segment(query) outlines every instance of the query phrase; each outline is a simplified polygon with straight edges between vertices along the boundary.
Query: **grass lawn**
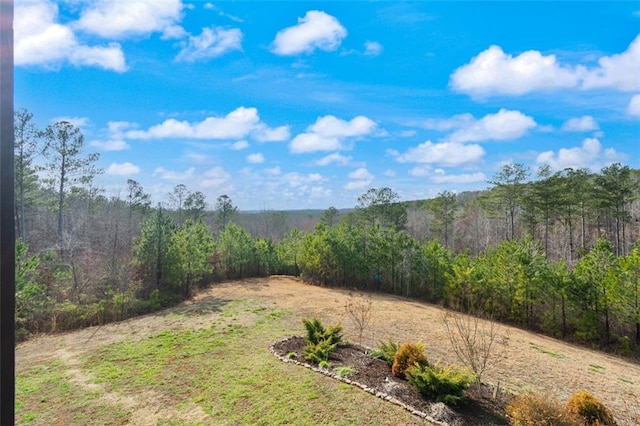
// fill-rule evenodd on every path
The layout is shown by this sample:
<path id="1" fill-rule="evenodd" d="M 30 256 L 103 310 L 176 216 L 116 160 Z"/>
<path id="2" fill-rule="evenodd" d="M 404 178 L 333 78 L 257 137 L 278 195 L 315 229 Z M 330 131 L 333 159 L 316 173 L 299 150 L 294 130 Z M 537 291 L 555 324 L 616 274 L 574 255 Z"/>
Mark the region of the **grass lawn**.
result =
<path id="1" fill-rule="evenodd" d="M 168 425 L 262 425 L 289 424 L 295 425 L 408 424 L 426 424 L 407 412 L 355 388 L 295 365 L 283 363 L 271 354 L 268 346 L 275 341 L 304 331 L 302 325 L 292 312 L 279 309 L 275 303 L 244 299 L 228 302 L 215 314 L 206 316 L 211 321 L 204 325 L 168 328 L 143 339 L 132 338 L 101 347 L 71 363 L 55 361 L 49 365 L 33 366 L 17 374 L 16 418 L 18 424 L 49 425 L 123 424 Z"/>

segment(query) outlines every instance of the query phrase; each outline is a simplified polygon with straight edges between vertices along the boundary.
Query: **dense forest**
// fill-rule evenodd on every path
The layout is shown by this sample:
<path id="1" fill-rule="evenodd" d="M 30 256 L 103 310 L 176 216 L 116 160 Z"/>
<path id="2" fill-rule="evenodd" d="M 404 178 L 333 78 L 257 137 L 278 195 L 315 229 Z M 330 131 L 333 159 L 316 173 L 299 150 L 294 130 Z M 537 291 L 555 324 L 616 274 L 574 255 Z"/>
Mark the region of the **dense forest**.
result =
<path id="1" fill-rule="evenodd" d="M 101 171 L 96 166 L 98 154 L 86 152 L 82 131 L 64 120 L 38 130 L 30 112 L 20 108 L 15 115 L 16 331 L 21 340 L 36 332 L 51 332 L 104 323 L 155 310 L 189 297 L 196 288 L 221 280 L 280 274 L 296 275 L 316 284 L 386 292 L 439 304 L 625 355 L 640 354 L 640 171 L 615 163 L 595 172 L 583 169 L 554 171 L 546 166 L 533 171 L 520 164 L 504 165 L 482 192 L 456 194 L 446 191 L 429 200 L 403 202 L 391 188 L 372 188 L 360 196 L 355 207 L 347 211 L 331 207 L 321 212 L 241 212 L 228 195 L 220 195 L 211 206 L 202 193 L 178 184 L 168 195 L 169 202 L 154 204 L 139 182 L 127 180 L 118 194 L 108 197 L 92 182 Z"/>

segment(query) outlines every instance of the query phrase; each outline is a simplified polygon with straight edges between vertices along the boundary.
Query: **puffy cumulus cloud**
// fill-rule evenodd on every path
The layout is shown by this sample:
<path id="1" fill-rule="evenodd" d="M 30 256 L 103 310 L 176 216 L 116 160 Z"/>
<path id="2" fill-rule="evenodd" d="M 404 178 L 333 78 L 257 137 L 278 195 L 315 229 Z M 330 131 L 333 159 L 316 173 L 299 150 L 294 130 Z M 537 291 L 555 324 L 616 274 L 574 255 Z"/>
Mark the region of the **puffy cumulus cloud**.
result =
<path id="1" fill-rule="evenodd" d="M 264 173 L 269 176 L 276 176 L 281 175 L 282 172 L 280 167 L 278 166 L 276 166 L 272 168 L 268 168 L 264 170 Z"/>
<path id="2" fill-rule="evenodd" d="M 109 175 L 118 176 L 132 176 L 137 174 L 141 171 L 139 167 L 129 162 L 123 163 L 114 163 L 110 164 L 108 168 L 105 170 L 105 174 Z"/>
<path id="3" fill-rule="evenodd" d="M 390 152 L 390 154 L 396 156 L 397 161 L 403 163 L 411 163 L 438 164 L 446 166 L 455 166 L 463 164 L 471 164 L 480 161 L 485 154 L 485 150 L 480 145 L 474 144 L 466 144 L 450 142 L 434 143 L 427 141 L 415 147 L 411 148 L 405 153 L 401 154 Z"/>
<path id="4" fill-rule="evenodd" d="M 640 116 L 640 94 L 636 94 L 631 98 L 627 108 L 627 113 L 632 116 Z"/>
<path id="5" fill-rule="evenodd" d="M 470 63 L 457 68 L 450 78 L 450 85 L 455 91 L 479 96 L 496 94 L 507 95 L 520 95 L 534 91 L 576 87 L 578 83 L 578 77 L 575 70 L 561 66 L 557 61 L 555 55 L 544 56 L 538 51 L 532 50 L 524 52 L 515 57 L 506 54 L 501 47 L 493 45 L 473 58 Z"/>
<path id="6" fill-rule="evenodd" d="M 56 117 L 50 120 L 53 123 L 65 121 L 69 123 L 75 127 L 85 127 L 90 124 L 90 122 L 89 118 L 85 117 L 74 117 L 62 116 L 60 117 Z"/>
<path id="7" fill-rule="evenodd" d="M 365 136 L 373 133 L 376 127 L 376 123 L 364 116 L 358 116 L 349 121 L 342 120 L 331 115 L 317 118 L 315 123 L 307 128 L 307 132 L 298 135 L 290 142 L 290 150 L 294 153 L 300 153 L 320 151 L 332 151 L 343 149 L 343 141 L 348 138 L 355 138 Z"/>
<path id="8" fill-rule="evenodd" d="M 325 181 L 326 180 L 322 175 L 318 173 L 304 174 L 296 172 L 290 172 L 282 175 L 281 181 L 290 187 L 295 188 L 299 188 L 303 190 L 307 190 L 310 185 Z"/>
<path id="9" fill-rule="evenodd" d="M 163 32 L 182 20 L 183 5 L 181 0 L 97 0 L 89 4 L 81 13 L 79 20 L 73 25 L 76 28 L 101 37 L 114 39 L 135 36 L 144 36 L 156 32 Z"/>
<path id="10" fill-rule="evenodd" d="M 611 163 L 622 159 L 621 155 L 611 148 L 603 150 L 600 141 L 595 138 L 586 138 L 580 147 L 566 148 L 562 148 L 556 153 L 549 151 L 543 152 L 538 155 L 536 160 L 538 164 L 548 164 L 553 170 L 561 170 L 565 168 L 586 168 L 594 170 L 599 169 Z"/>
<path id="11" fill-rule="evenodd" d="M 374 177 L 366 168 L 359 168 L 354 171 L 348 174 L 349 179 L 362 179 L 371 181 Z"/>
<path id="12" fill-rule="evenodd" d="M 468 120 L 467 116 L 463 119 L 459 119 L 461 128 L 450 135 L 448 138 L 451 142 L 459 143 L 492 140 L 512 140 L 522 137 L 528 130 L 533 128 L 537 125 L 533 118 L 524 114 L 519 111 L 501 109 L 495 114 L 489 114 L 478 120 Z"/>
<path id="13" fill-rule="evenodd" d="M 322 166 L 327 166 L 331 164 L 336 164 L 342 166 L 348 165 L 352 161 L 352 157 L 343 156 L 338 153 L 333 153 L 318 160 L 314 162 L 315 165 Z"/>
<path id="14" fill-rule="evenodd" d="M 249 147 L 249 143 L 245 140 L 241 140 L 236 142 L 231 145 L 231 149 L 234 150 L 241 150 L 245 149 Z"/>
<path id="15" fill-rule="evenodd" d="M 260 164 L 264 162 L 265 160 L 263 154 L 259 153 L 255 153 L 253 154 L 249 154 L 246 158 L 247 162 L 254 164 Z"/>
<path id="16" fill-rule="evenodd" d="M 373 180 L 375 176 L 369 172 L 366 168 L 361 167 L 355 170 L 348 174 L 348 178 L 352 179 L 343 187 L 348 190 L 352 190 L 361 189 L 369 186 Z"/>
<path id="17" fill-rule="evenodd" d="M 118 72 L 126 71 L 125 57 L 120 45 L 116 43 L 110 43 L 105 46 L 91 46 L 80 43 L 70 28 L 57 22 L 58 18 L 58 6 L 53 2 L 46 0 L 30 0 L 23 2 L 18 2 L 15 7 L 14 34 L 14 62 L 16 66 L 40 66 L 51 69 L 56 69 L 65 63 L 80 67 L 87 66 L 96 67 Z"/>
<path id="18" fill-rule="evenodd" d="M 171 25 L 164 29 L 160 38 L 163 40 L 172 40 L 185 38 L 189 36 L 189 34 L 182 26 L 178 25 Z"/>
<path id="19" fill-rule="evenodd" d="M 157 167 L 153 172 L 152 176 L 157 177 L 161 179 L 166 180 L 177 182 L 183 182 L 188 181 L 194 177 L 195 173 L 195 168 L 191 167 L 183 172 L 174 171 L 166 169 L 162 167 Z"/>
<path id="20" fill-rule="evenodd" d="M 290 151 L 293 153 L 304 153 L 320 151 L 330 151 L 342 149 L 340 141 L 338 138 L 323 137 L 323 136 L 313 133 L 304 133 L 296 136 L 292 141 L 290 145 Z"/>
<path id="21" fill-rule="evenodd" d="M 223 186 L 228 183 L 232 176 L 221 166 L 217 166 L 205 171 L 202 175 L 200 183 L 201 187 L 206 189 L 213 188 L 218 188 Z"/>
<path id="22" fill-rule="evenodd" d="M 281 126 L 274 128 L 269 128 L 265 125 L 257 127 L 254 131 L 253 137 L 259 142 L 280 142 L 288 140 L 290 137 L 290 126 Z"/>
<path id="23" fill-rule="evenodd" d="M 303 18 L 298 18 L 298 24 L 294 26 L 283 29 L 277 33 L 272 45 L 272 52 L 276 54 L 286 56 L 303 54 L 304 53 L 309 54 L 318 49 L 326 51 L 334 51 L 339 47 L 342 41 L 347 35 L 347 31 L 336 18 L 324 12 L 315 10 L 312 10 L 307 12 Z"/>
<path id="24" fill-rule="evenodd" d="M 621 53 L 603 57 L 598 60 L 598 67 L 591 69 L 585 74 L 582 86 L 585 89 L 599 88 L 603 87 L 616 89 L 622 91 L 636 91 L 640 90 L 640 78 L 637 76 L 640 69 L 640 35 L 638 35 L 630 44 L 627 50 Z"/>
<path id="25" fill-rule="evenodd" d="M 147 130 L 131 130 L 126 132 L 127 137 L 133 139 L 153 139 L 176 138 L 205 139 L 240 139 L 252 135 L 262 135 L 272 131 L 261 121 L 256 108 L 240 107 L 222 117 L 208 117 L 202 121 L 193 123 L 186 121 L 180 121 L 172 118 L 166 120 L 160 124 L 151 127 Z"/>
<path id="26" fill-rule="evenodd" d="M 597 123 L 592 116 L 584 115 L 585 116 L 571 118 L 564 122 L 561 128 L 561 130 L 569 132 L 586 132 L 596 130 L 600 128 Z"/>
<path id="27" fill-rule="evenodd" d="M 431 181 L 438 184 L 465 184 L 479 182 L 483 182 L 487 180 L 487 178 L 485 174 L 481 172 L 472 173 L 468 174 L 448 175 L 446 173 L 443 169 L 436 169 L 430 177 Z"/>
<path id="28" fill-rule="evenodd" d="M 243 36 L 242 32 L 238 29 L 226 29 L 219 27 L 211 27 L 207 28 L 203 28 L 201 34 L 196 36 L 190 34 L 187 41 L 184 44 L 182 49 L 174 59 L 178 62 L 193 62 L 206 60 L 223 55 L 228 52 L 236 50 L 242 50 L 241 44 Z"/>
<path id="29" fill-rule="evenodd" d="M 316 123 L 310 126 L 307 130 L 314 133 L 327 137 L 341 137 L 339 138 L 361 136 L 369 134 L 375 129 L 376 123 L 364 116 L 358 116 L 349 121 L 342 120 L 331 115 L 328 115 L 317 119 Z"/>
<path id="30" fill-rule="evenodd" d="M 120 151 L 130 149 L 130 145 L 123 140 L 119 139 L 112 139 L 104 141 L 94 140 L 90 142 L 90 146 L 97 148 L 104 151 Z"/>
<path id="31" fill-rule="evenodd" d="M 506 54 L 501 47 L 493 45 L 473 58 L 470 62 L 456 69 L 450 77 L 450 86 L 455 91 L 475 96 L 508 95 L 521 95 L 537 91 L 547 91 L 577 88 L 585 90 L 600 88 L 606 88 L 622 91 L 640 91 L 640 80 L 637 76 L 637 71 L 640 67 L 640 35 L 637 35 L 624 52 L 599 58 L 597 66 L 590 68 L 584 65 L 566 66 L 559 63 L 554 55 L 543 55 L 540 51 L 532 50 L 524 52 L 516 56 Z"/>
<path id="32" fill-rule="evenodd" d="M 371 41 L 366 41 L 364 47 L 365 45 L 365 48 L 364 55 L 369 56 L 377 56 L 381 54 L 383 50 L 383 46 L 380 43 Z"/>

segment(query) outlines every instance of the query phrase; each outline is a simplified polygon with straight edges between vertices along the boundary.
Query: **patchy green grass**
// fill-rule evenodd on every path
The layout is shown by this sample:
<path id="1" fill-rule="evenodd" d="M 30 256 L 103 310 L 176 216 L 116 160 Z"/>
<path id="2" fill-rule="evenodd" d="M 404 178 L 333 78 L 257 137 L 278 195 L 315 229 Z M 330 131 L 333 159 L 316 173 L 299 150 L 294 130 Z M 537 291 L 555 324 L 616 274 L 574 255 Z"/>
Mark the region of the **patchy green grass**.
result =
<path id="1" fill-rule="evenodd" d="M 590 371 L 602 374 L 604 374 L 605 370 L 604 367 L 601 366 L 596 364 L 589 364 L 588 369 Z"/>
<path id="2" fill-rule="evenodd" d="M 64 365 L 58 364 L 51 368 L 39 366 L 25 372 L 17 381 L 20 391 L 18 417 L 20 424 L 60 424 L 71 425 L 128 423 L 137 410 L 152 407 L 158 425 L 266 425 L 281 424 L 304 425 L 326 424 L 341 425 L 376 423 L 382 425 L 424 423 L 404 410 L 372 396 L 356 388 L 298 366 L 281 362 L 269 352 L 269 344 L 286 336 L 302 333 L 302 325 L 292 312 L 280 310 L 271 305 L 249 300 L 239 300 L 226 303 L 207 328 L 166 329 L 142 340 L 128 340 L 102 347 L 82 359 L 80 368 L 96 389 L 93 393 L 79 388 L 68 381 Z M 121 404 L 103 398 L 105 394 L 134 400 L 134 405 L 125 410 Z"/>
<path id="3" fill-rule="evenodd" d="M 84 424 L 122 424 L 127 422 L 128 414 L 121 404 L 113 404 L 100 400 L 104 392 L 97 390 L 89 391 L 72 382 L 67 367 L 57 360 L 48 366 L 43 365 L 35 366 L 16 375 L 16 402 L 15 406 L 16 424 L 23 425 Z"/>
<path id="4" fill-rule="evenodd" d="M 542 347 L 532 342 L 530 342 L 530 347 L 540 352 L 548 355 L 554 358 L 562 359 L 563 358 L 567 358 L 563 355 L 548 349 Z"/>

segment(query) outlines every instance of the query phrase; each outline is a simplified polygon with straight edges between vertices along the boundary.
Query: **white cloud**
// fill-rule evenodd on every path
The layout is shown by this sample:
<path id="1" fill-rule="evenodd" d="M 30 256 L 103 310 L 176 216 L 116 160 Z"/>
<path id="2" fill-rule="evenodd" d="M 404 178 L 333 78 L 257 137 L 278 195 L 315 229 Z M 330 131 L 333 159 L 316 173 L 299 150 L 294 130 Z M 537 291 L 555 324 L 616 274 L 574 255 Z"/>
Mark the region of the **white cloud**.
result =
<path id="1" fill-rule="evenodd" d="M 475 144 L 464 144 L 451 142 L 437 143 L 433 143 L 429 140 L 415 147 L 409 149 L 405 154 L 397 155 L 396 161 L 403 163 L 409 163 L 438 164 L 446 166 L 454 166 L 464 164 L 475 163 L 481 160 L 486 151 L 479 145 Z"/>
<path id="2" fill-rule="evenodd" d="M 584 115 L 585 116 L 570 118 L 562 125 L 561 130 L 569 132 L 586 132 L 590 131 L 597 130 L 599 127 L 597 123 L 592 116 Z"/>
<path id="3" fill-rule="evenodd" d="M 520 95 L 534 91 L 576 87 L 578 83 L 578 77 L 575 70 L 561 66 L 556 60 L 555 54 L 544 56 L 538 51 L 532 50 L 524 52 L 515 57 L 508 55 L 498 46 L 494 45 L 474 57 L 469 63 L 456 69 L 450 78 L 450 85 L 455 91 L 475 95 L 489 95 L 493 94 L 512 95 Z"/>
<path id="4" fill-rule="evenodd" d="M 263 154 L 259 153 L 253 153 L 255 154 L 251 154 L 246 157 L 247 162 L 254 164 L 260 164 L 264 162 L 265 160 Z"/>
<path id="5" fill-rule="evenodd" d="M 321 166 L 327 166 L 331 164 L 336 164 L 342 166 L 347 166 L 352 159 L 352 157 L 343 156 L 338 153 L 334 153 L 317 160 L 314 164 Z"/>
<path id="6" fill-rule="evenodd" d="M 56 117 L 50 120 L 53 123 L 65 121 L 78 128 L 84 127 L 88 125 L 90 121 L 89 118 L 85 117 L 67 117 L 63 116 L 59 117 Z"/>
<path id="7" fill-rule="evenodd" d="M 264 170 L 265 174 L 272 176 L 277 176 L 281 174 L 281 170 L 279 166 L 275 166 L 277 167 L 269 168 L 268 168 Z"/>
<path id="8" fill-rule="evenodd" d="M 231 149 L 234 150 L 241 150 L 245 149 L 249 147 L 249 143 L 245 140 L 241 140 L 236 142 L 231 145 Z"/>
<path id="9" fill-rule="evenodd" d="M 190 180 L 194 176 L 196 168 L 192 167 L 183 172 L 179 172 L 166 169 L 162 167 L 157 167 L 153 172 L 152 176 L 157 177 L 161 179 L 166 180 L 182 183 Z"/>
<path id="10" fill-rule="evenodd" d="M 144 36 L 156 32 L 161 32 L 181 21 L 183 5 L 181 0 L 99 0 L 89 4 L 82 12 L 79 20 L 75 23 L 75 27 L 89 33 L 105 38 L 123 38 L 133 36 Z"/>
<path id="11" fill-rule="evenodd" d="M 326 137 L 313 133 L 303 133 L 296 136 L 290 143 L 290 151 L 293 153 L 304 153 L 320 151 L 331 151 L 341 149 L 342 147 L 339 139 Z"/>
<path id="12" fill-rule="evenodd" d="M 358 180 L 354 181 L 350 181 L 343 187 L 347 190 L 361 190 L 361 189 L 370 187 L 371 181 L 363 180 Z"/>
<path id="13" fill-rule="evenodd" d="M 516 56 L 508 55 L 498 46 L 492 46 L 477 55 L 468 63 L 455 70 L 450 77 L 450 86 L 456 91 L 476 96 L 505 95 L 520 95 L 537 91 L 548 91 L 577 88 L 585 90 L 600 88 L 608 88 L 620 91 L 640 91 L 640 80 L 637 76 L 637 71 L 640 67 L 640 35 L 637 35 L 624 52 L 599 58 L 598 66 L 590 68 L 584 65 L 569 66 L 560 64 L 554 55 L 543 55 L 540 51 L 532 50 L 524 52 Z"/>
<path id="14" fill-rule="evenodd" d="M 469 174 L 447 175 L 443 169 L 436 169 L 430 179 L 432 182 L 440 184 L 446 183 L 451 184 L 465 184 L 469 183 L 482 182 L 487 180 L 485 173 L 479 172 Z"/>
<path id="15" fill-rule="evenodd" d="M 632 116 L 640 116 L 640 94 L 636 94 L 631 98 L 627 108 L 627 113 Z"/>
<path id="16" fill-rule="evenodd" d="M 637 76 L 640 69 L 640 35 L 638 35 L 630 44 L 626 51 L 621 53 L 603 57 L 598 60 L 599 67 L 589 70 L 585 75 L 582 87 L 585 89 L 602 88 L 611 88 L 622 91 L 636 91 L 640 90 L 640 78 Z"/>
<path id="17" fill-rule="evenodd" d="M 328 51 L 334 51 L 340 46 L 341 42 L 347 35 L 347 31 L 336 18 L 322 11 L 311 10 L 307 12 L 303 18 L 298 18 L 298 24 L 294 26 L 286 28 L 278 32 L 273 43 L 272 49 L 273 53 L 280 55 L 298 55 L 304 53 L 310 54 L 317 49 Z"/>
<path id="18" fill-rule="evenodd" d="M 190 35 L 182 26 L 178 25 L 171 25 L 164 29 L 160 38 L 163 40 L 170 40 L 181 39 Z"/>
<path id="19" fill-rule="evenodd" d="M 48 0 L 32 0 L 24 3 L 19 2 L 15 7 L 14 34 L 14 62 L 16 66 L 40 66 L 52 69 L 56 69 L 66 62 L 78 67 L 85 66 L 93 66 L 117 72 L 123 72 L 127 69 L 123 52 L 119 43 L 110 43 L 105 46 L 90 46 L 80 43 L 73 32 L 69 27 L 58 23 L 58 5 Z"/>
<path id="20" fill-rule="evenodd" d="M 232 176 L 223 168 L 219 166 L 217 166 L 204 172 L 204 179 L 200 183 L 201 188 L 211 188 L 220 187 L 227 183 Z"/>
<path id="21" fill-rule="evenodd" d="M 279 142 L 287 140 L 290 138 L 290 130 L 289 126 L 281 126 L 274 128 L 269 128 L 265 125 L 254 130 L 253 135 L 255 139 L 259 142 Z"/>
<path id="22" fill-rule="evenodd" d="M 491 140 L 513 140 L 521 137 L 530 129 L 535 127 L 536 123 L 533 118 L 518 111 L 501 109 L 495 114 L 489 114 L 478 120 L 472 121 L 468 121 L 463 127 L 451 134 L 448 138 L 451 142 L 458 143 Z"/>
<path id="23" fill-rule="evenodd" d="M 295 188 L 300 188 L 306 190 L 310 184 L 321 182 L 325 180 L 320 173 L 303 174 L 295 172 L 284 174 L 281 180 L 285 183 L 290 187 Z"/>
<path id="24" fill-rule="evenodd" d="M 192 123 L 171 118 L 166 120 L 160 124 L 151 127 L 147 130 L 130 130 L 125 133 L 127 137 L 133 139 L 188 138 L 193 139 L 241 139 L 253 134 L 262 135 L 272 132 L 278 134 L 280 128 L 273 130 L 268 128 L 260 119 L 256 108 L 240 107 L 222 117 L 208 117 L 202 121 Z"/>
<path id="25" fill-rule="evenodd" d="M 298 135 L 290 142 L 290 151 L 294 153 L 299 153 L 321 151 L 332 151 L 344 149 L 342 141 L 347 138 L 361 137 L 372 133 L 376 127 L 376 123 L 364 116 L 358 116 L 349 121 L 342 120 L 331 115 L 318 118 L 315 123 L 307 128 L 307 132 Z"/>
<path id="26" fill-rule="evenodd" d="M 610 148 L 603 151 L 600 141 L 594 137 L 585 139 L 580 147 L 566 148 L 561 148 L 556 154 L 552 151 L 541 152 L 536 158 L 537 164 L 548 164 L 553 170 L 561 170 L 565 168 L 588 168 L 594 170 L 599 169 L 622 158 L 614 149 Z"/>
<path id="27" fill-rule="evenodd" d="M 375 177 L 365 168 L 359 168 L 354 171 L 348 174 L 349 179 L 358 179 L 371 180 Z"/>
<path id="28" fill-rule="evenodd" d="M 243 36 L 242 32 L 238 29 L 226 29 L 219 27 L 211 27 L 207 28 L 203 28 L 201 34 L 196 36 L 190 35 L 187 41 L 182 49 L 176 57 L 176 61 L 181 62 L 194 62 L 214 58 L 234 50 L 242 50 L 241 44 Z"/>
<path id="29" fill-rule="evenodd" d="M 114 139 L 112 140 L 103 141 L 95 140 L 90 142 L 90 146 L 95 147 L 101 150 L 106 151 L 120 151 L 130 149 L 130 145 L 123 140 L 119 139 Z"/>
<path id="30" fill-rule="evenodd" d="M 361 189 L 370 185 L 373 180 L 375 176 L 369 172 L 366 168 L 359 168 L 348 174 L 348 178 L 352 180 L 345 185 L 345 189 L 350 190 Z"/>
<path id="31" fill-rule="evenodd" d="M 473 123 L 475 119 L 472 114 L 466 113 L 464 114 L 459 114 L 447 119 L 428 119 L 424 121 L 423 126 L 424 128 L 432 130 L 444 131 L 449 130 L 465 127 L 467 127 Z"/>
<path id="32" fill-rule="evenodd" d="M 370 41 L 366 41 L 365 44 L 365 49 L 364 54 L 367 56 L 377 56 L 381 54 L 383 50 L 383 48 L 381 44 L 377 42 Z"/>
<path id="33" fill-rule="evenodd" d="M 106 169 L 105 174 L 109 175 L 118 176 L 132 176 L 137 174 L 141 171 L 139 167 L 129 162 L 123 163 L 114 163 L 110 164 L 108 168 Z"/>
<path id="34" fill-rule="evenodd" d="M 376 126 L 375 122 L 363 116 L 358 116 L 349 121 L 339 119 L 332 115 L 328 115 L 317 119 L 316 123 L 315 123 L 306 130 L 327 137 L 350 137 L 366 135 L 371 133 Z"/>

